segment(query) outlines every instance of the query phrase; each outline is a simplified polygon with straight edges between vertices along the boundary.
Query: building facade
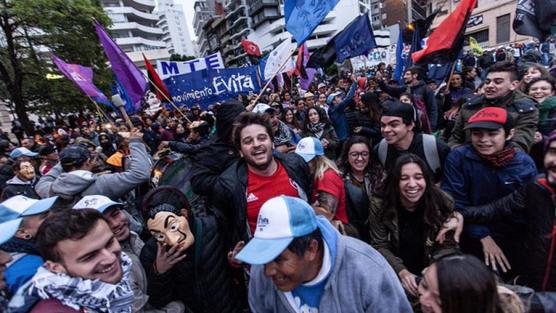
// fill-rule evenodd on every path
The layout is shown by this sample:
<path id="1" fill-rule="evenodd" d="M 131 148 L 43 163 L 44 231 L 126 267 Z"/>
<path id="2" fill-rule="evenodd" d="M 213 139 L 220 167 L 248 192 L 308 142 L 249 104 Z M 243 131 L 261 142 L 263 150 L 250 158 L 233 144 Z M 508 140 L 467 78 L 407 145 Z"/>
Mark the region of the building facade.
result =
<path id="1" fill-rule="evenodd" d="M 110 28 L 112 37 L 118 45 L 139 68 L 144 69 L 143 54 L 151 61 L 162 59 L 169 59 L 170 55 L 166 47 L 166 43 L 162 40 L 163 32 L 157 25 L 159 19 L 158 15 L 154 14 L 155 4 L 154 0 L 102 0 L 101 4 L 104 10 L 113 22 Z"/>
<path id="2" fill-rule="evenodd" d="M 105 11 L 110 18 L 113 24 L 110 28 L 112 37 L 124 52 L 135 52 L 160 49 L 166 49 L 166 44 L 162 40 L 163 31 L 156 26 L 159 19 L 157 15 L 153 13 L 155 6 L 154 0 L 102 0 L 101 3 Z"/>
<path id="3" fill-rule="evenodd" d="M 173 0 L 158 0 L 158 7 L 157 7 L 159 19 L 157 25 L 163 32 L 162 39 L 166 44 L 166 46 L 170 54 L 175 54 L 191 56 L 196 56 L 195 51 L 187 25 L 186 17 L 184 13 L 183 8 L 180 4 L 175 4 Z"/>
<path id="4" fill-rule="evenodd" d="M 517 1 L 513 0 L 477 0 L 477 5 L 467 23 L 466 36 L 475 38 L 480 45 L 484 47 L 490 47 L 492 48 L 512 43 L 525 42 L 531 40 L 531 37 L 519 35 L 515 33 L 512 27 L 512 23 L 515 16 Z M 460 1 L 458 0 L 450 0 L 444 1 L 433 0 L 433 8 L 441 7 L 441 10 L 434 22 L 432 27 L 435 28 L 449 13 L 453 11 Z"/>
<path id="5" fill-rule="evenodd" d="M 197 37 L 197 49 L 199 56 L 206 55 L 209 49 L 208 46 L 208 40 L 206 35 L 204 31 L 204 27 L 209 20 L 213 18 L 214 15 L 216 15 L 215 8 L 215 0 L 197 0 L 194 4 L 194 11 L 195 11 L 193 23 L 194 30 Z"/>

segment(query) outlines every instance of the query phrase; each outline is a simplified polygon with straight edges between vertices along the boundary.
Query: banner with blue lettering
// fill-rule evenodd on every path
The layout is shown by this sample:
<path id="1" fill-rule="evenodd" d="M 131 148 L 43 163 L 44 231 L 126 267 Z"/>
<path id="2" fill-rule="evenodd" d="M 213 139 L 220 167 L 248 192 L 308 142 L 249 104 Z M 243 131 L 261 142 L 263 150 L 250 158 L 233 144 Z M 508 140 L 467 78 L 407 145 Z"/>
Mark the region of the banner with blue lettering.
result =
<path id="1" fill-rule="evenodd" d="M 185 61 L 169 61 L 157 60 L 157 71 L 161 79 L 165 79 L 174 76 L 180 75 L 187 74 L 198 71 L 216 69 L 221 69 L 225 68 L 223 60 L 220 51 L 216 53 L 199 58 L 191 60 Z"/>
<path id="2" fill-rule="evenodd" d="M 238 94 L 246 94 L 250 92 L 258 93 L 261 88 L 257 78 L 257 71 L 255 66 L 248 67 L 198 71 L 183 75 L 173 76 L 164 80 L 175 104 L 180 106 L 187 105 L 189 106 L 197 104 L 201 105 L 202 109 L 206 109 L 208 105 L 226 100 L 232 98 L 236 98 Z"/>

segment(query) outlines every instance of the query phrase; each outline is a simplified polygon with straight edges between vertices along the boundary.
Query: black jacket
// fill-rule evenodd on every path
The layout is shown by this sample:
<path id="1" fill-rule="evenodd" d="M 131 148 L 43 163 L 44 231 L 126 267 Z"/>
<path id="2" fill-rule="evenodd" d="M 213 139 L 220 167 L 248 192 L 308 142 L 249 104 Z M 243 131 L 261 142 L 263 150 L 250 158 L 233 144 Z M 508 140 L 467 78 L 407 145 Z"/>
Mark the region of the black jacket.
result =
<path id="1" fill-rule="evenodd" d="M 6 186 L 4 187 L 0 198 L 3 201 L 17 195 L 22 195 L 31 198 L 36 199 L 40 199 L 39 195 L 35 191 L 34 187 L 38 181 L 38 178 L 35 178 L 31 181 L 25 182 L 16 177 L 14 177 L 6 182 Z"/>
<path id="2" fill-rule="evenodd" d="M 460 213 L 464 216 L 465 222 L 480 223 L 524 213 L 528 232 L 524 234 L 527 245 L 523 255 L 527 255 L 523 268 L 523 272 L 519 274 L 518 284 L 528 286 L 538 291 L 556 291 L 556 250 L 553 251 L 552 256 L 548 255 L 552 244 L 556 244 L 556 230 L 554 220 L 556 207 L 554 199 L 555 194 L 546 184 L 544 179 L 540 178 L 534 182 L 530 183 L 502 198 L 488 204 L 460 209 Z M 545 274 L 548 278 L 546 287 L 542 287 Z M 551 264 L 547 267 L 547 259 L 552 258 Z"/>
<path id="3" fill-rule="evenodd" d="M 421 80 L 415 85 L 409 87 L 409 91 L 413 96 L 415 101 L 423 101 L 426 107 L 428 117 L 431 125 L 432 131 L 436 131 L 439 111 L 434 91 L 429 88 L 425 83 L 425 82 Z M 393 85 L 388 85 L 381 81 L 378 82 L 382 90 L 389 94 L 391 97 L 399 98 L 402 93 L 408 91 L 408 86 L 403 85 L 399 86 Z"/>
<path id="4" fill-rule="evenodd" d="M 243 240 L 246 241 L 251 237 L 247 225 L 247 217 L 246 213 L 247 207 L 247 202 L 246 195 L 248 183 L 248 172 L 246 163 L 241 158 L 226 169 L 217 179 L 214 188 L 217 192 L 215 193 L 213 198 L 216 210 L 220 210 L 227 218 L 229 222 L 231 241 L 232 247 L 239 241 Z M 284 154 L 274 151 L 274 158 L 283 165 L 288 175 L 302 190 L 309 198 L 310 195 L 311 178 L 307 164 L 299 155 L 292 153 Z"/>
<path id="5" fill-rule="evenodd" d="M 193 192 L 199 195 L 206 196 L 209 200 L 214 198 L 219 191 L 215 189 L 215 183 L 221 173 L 234 162 L 239 159 L 239 155 L 232 145 L 220 140 L 218 136 L 216 136 L 209 140 L 210 143 L 200 148 L 196 154 L 192 156 L 193 162 L 191 177 L 191 184 Z"/>
<path id="6" fill-rule="evenodd" d="M 172 151 L 175 151 L 184 154 L 191 155 L 195 154 L 200 151 L 204 147 L 210 144 L 208 136 L 203 136 L 198 142 L 190 143 L 183 142 L 177 141 L 173 141 L 169 142 L 169 146 Z"/>
<path id="7" fill-rule="evenodd" d="M 208 197 L 209 202 L 219 191 L 214 189 L 216 180 L 221 173 L 230 165 L 240 157 L 232 144 L 231 138 L 234 120 L 238 115 L 244 111 L 243 104 L 235 100 L 230 100 L 217 107 L 217 114 L 218 118 L 215 123 L 216 133 L 205 146 L 200 147 L 193 159 L 193 166 L 191 175 L 191 183 L 193 192 L 199 195 Z"/>
<path id="8" fill-rule="evenodd" d="M 195 240 L 195 244 L 185 251 L 187 257 L 164 274 L 157 274 L 154 270 L 154 264 L 157 253 L 157 242 L 152 238 L 144 245 L 140 256 L 141 262 L 147 273 L 149 302 L 156 307 L 162 307 L 171 301 L 180 300 L 194 313 L 210 313 L 217 312 L 230 313 L 241 312 L 241 306 L 242 300 L 240 295 L 243 287 L 232 280 L 232 270 L 227 261 L 227 248 L 223 240 L 225 235 L 217 220 L 214 216 L 196 217 L 190 224 Z"/>

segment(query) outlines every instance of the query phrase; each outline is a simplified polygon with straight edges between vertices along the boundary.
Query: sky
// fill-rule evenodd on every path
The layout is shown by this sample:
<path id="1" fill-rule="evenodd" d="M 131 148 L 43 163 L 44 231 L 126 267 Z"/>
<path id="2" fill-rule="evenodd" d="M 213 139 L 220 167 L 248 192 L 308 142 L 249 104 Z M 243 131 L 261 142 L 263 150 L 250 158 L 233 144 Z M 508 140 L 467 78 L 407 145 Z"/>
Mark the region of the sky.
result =
<path id="1" fill-rule="evenodd" d="M 174 3 L 183 5 L 183 9 L 184 9 L 188 27 L 189 27 L 189 33 L 191 37 L 192 40 L 196 39 L 196 35 L 193 28 L 194 8 L 194 6 L 195 0 L 174 0 Z"/>

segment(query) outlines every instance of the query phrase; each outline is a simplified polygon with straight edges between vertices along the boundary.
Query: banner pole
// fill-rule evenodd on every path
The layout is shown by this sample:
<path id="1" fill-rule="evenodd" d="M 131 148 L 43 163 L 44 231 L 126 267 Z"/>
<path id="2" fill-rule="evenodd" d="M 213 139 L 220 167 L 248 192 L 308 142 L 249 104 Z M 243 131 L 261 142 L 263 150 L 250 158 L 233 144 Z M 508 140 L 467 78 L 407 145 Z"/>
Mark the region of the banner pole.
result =
<path id="1" fill-rule="evenodd" d="M 183 113 L 171 99 L 148 77 L 148 75 L 143 74 L 145 77 L 150 83 L 150 85 L 154 86 L 157 91 L 173 106 L 175 110 L 177 110 L 188 123 L 191 123 L 191 120 L 184 114 Z"/>
<path id="2" fill-rule="evenodd" d="M 450 84 L 452 77 L 454 73 L 457 62 L 457 58 L 456 61 L 453 62 L 452 68 L 450 72 L 449 79 L 448 77 L 447 86 L 446 84 L 447 91 L 450 91 Z"/>
<path id="3" fill-rule="evenodd" d="M 88 99 L 92 102 L 94 106 L 97 110 L 97 114 L 99 115 L 102 120 L 103 116 L 107 121 L 108 123 L 112 125 L 112 127 L 116 128 L 114 123 L 113 122 L 108 116 L 93 99 L 88 95 L 86 95 Z"/>
<path id="4" fill-rule="evenodd" d="M 256 98 L 254 102 L 255 102 L 255 105 L 259 99 L 262 95 L 266 89 L 270 84 L 277 74 L 281 72 L 281 71 L 287 63 L 289 61 L 291 61 L 291 58 L 295 52 L 295 48 L 289 55 L 279 68 L 268 81 L 265 85 L 261 90 L 261 91 Z"/>

